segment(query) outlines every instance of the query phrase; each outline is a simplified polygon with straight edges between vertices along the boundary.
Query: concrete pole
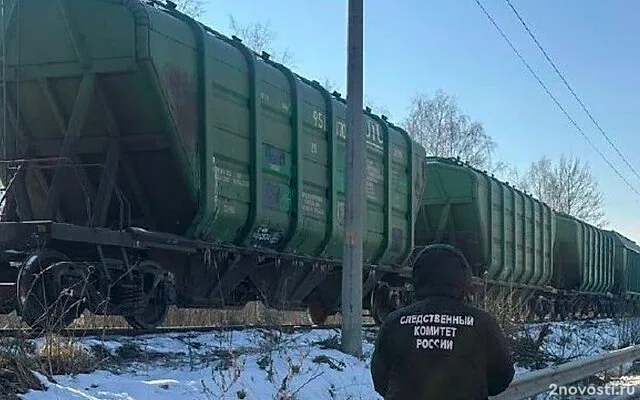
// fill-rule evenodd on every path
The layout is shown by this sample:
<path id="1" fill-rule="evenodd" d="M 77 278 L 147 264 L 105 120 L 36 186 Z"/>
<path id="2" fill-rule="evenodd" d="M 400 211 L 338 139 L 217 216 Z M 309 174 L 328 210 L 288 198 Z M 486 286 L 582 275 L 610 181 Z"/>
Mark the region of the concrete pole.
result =
<path id="1" fill-rule="evenodd" d="M 347 98 L 346 123 L 347 131 L 345 159 L 346 191 L 345 218 L 345 241 L 342 278 L 342 350 L 346 353 L 359 357 L 362 355 L 362 279 L 364 219 L 366 206 L 364 193 L 365 167 L 365 143 L 363 107 L 363 0 L 348 0 L 348 44 L 347 77 Z"/>

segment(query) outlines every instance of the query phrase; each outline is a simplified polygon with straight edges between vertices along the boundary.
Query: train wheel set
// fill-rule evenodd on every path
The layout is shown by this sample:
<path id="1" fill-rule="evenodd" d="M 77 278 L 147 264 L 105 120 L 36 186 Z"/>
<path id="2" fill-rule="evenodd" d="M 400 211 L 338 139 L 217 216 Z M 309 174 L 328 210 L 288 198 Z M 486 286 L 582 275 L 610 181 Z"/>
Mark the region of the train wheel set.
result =
<path id="1" fill-rule="evenodd" d="M 7 314 L 16 311 L 23 321 L 33 328 L 45 330 L 55 330 L 64 329 L 86 310 L 98 314 L 123 316 L 130 326 L 139 329 L 150 329 L 161 325 L 173 300 L 173 282 L 169 273 L 161 266 L 152 260 L 144 259 L 128 260 L 129 264 L 120 263 L 83 260 L 72 260 L 62 252 L 44 247 L 28 253 L 13 255 L 12 259 L 4 261 L 7 273 L 0 284 L 1 314 Z"/>
<path id="2" fill-rule="evenodd" d="M 261 301 L 269 307 L 285 310 L 307 310 L 312 323 L 323 324 L 329 316 L 339 312 L 341 275 L 339 265 L 320 260 L 290 257 L 248 249 L 219 246 L 182 237 L 138 229 L 112 230 L 41 221 L 28 222 L 0 222 L 0 230 L 6 240 L 4 246 L 14 248 L 5 251 L 0 286 L 0 314 L 15 312 L 31 327 L 46 330 L 64 329 L 86 310 L 94 314 L 122 316 L 132 328 L 147 330 L 163 325 L 169 307 L 175 305 L 179 308 L 240 308 L 250 301 Z M 390 290 L 379 289 L 374 302 L 374 314 L 380 315 L 389 312 L 381 298 L 389 298 Z M 366 294 L 379 284 L 369 268 L 364 285 Z M 76 254 L 74 259 L 67 254 Z"/>
<path id="3" fill-rule="evenodd" d="M 497 315 L 516 321 L 526 323 L 549 322 L 611 318 L 622 318 L 640 315 L 640 301 L 636 299 L 617 299 L 609 295 L 587 295 L 579 293 L 560 292 L 556 290 L 548 290 L 520 289 L 504 284 L 495 285 L 486 290 L 486 283 L 482 283 L 479 279 L 476 283 L 472 303 L 478 307 L 486 309 Z"/>

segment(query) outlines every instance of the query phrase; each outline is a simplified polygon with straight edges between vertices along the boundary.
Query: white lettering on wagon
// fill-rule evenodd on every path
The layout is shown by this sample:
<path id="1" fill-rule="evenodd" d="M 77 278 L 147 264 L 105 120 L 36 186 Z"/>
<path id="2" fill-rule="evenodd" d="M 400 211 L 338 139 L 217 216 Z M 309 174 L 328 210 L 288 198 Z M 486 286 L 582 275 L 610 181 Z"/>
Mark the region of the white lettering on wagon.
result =
<path id="1" fill-rule="evenodd" d="M 384 139 L 381 127 L 376 121 L 370 120 L 366 120 L 366 132 L 365 130 L 366 141 L 375 148 L 382 151 L 384 144 Z M 327 124 L 326 115 L 322 112 L 317 110 L 313 110 L 312 115 L 314 127 L 323 130 L 327 129 Z M 340 120 L 336 120 L 335 130 L 335 134 L 338 138 L 346 141 L 347 135 L 346 123 Z"/>

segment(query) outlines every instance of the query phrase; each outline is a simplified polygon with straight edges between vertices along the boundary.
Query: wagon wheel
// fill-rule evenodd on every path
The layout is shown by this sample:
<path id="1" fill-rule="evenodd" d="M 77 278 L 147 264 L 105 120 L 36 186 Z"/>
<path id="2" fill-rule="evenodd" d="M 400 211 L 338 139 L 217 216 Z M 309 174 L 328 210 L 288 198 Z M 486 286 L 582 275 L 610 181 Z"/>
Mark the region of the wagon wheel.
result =
<path id="1" fill-rule="evenodd" d="M 389 284 L 385 282 L 379 282 L 373 290 L 371 296 L 371 314 L 376 324 L 381 325 L 385 321 L 387 317 L 394 309 L 391 299 L 391 292 Z"/>
<path id="2" fill-rule="evenodd" d="M 323 301 L 319 296 L 312 296 L 308 304 L 308 315 L 311 322 L 316 325 L 323 325 L 329 317 L 329 314 Z"/>
<path id="3" fill-rule="evenodd" d="M 84 310 L 88 291 L 87 271 L 76 263 L 70 262 L 66 256 L 56 251 L 45 249 L 31 255 L 23 264 L 19 272 L 17 284 L 18 310 L 23 321 L 33 328 L 46 329 L 63 329 L 73 322 Z"/>
<path id="4" fill-rule="evenodd" d="M 169 280 L 163 275 L 161 267 L 153 261 L 144 261 L 136 268 L 141 275 L 142 293 L 142 300 L 132 314 L 125 316 L 125 319 L 130 326 L 135 329 L 146 330 L 154 329 L 162 324 L 165 319 L 170 305 Z"/>

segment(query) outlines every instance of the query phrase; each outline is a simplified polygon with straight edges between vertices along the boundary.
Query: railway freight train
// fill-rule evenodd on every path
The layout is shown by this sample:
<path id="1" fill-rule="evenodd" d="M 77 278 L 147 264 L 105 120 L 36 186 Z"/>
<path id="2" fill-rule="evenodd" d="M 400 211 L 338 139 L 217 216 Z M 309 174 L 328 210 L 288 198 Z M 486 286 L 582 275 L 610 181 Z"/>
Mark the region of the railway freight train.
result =
<path id="1" fill-rule="evenodd" d="M 340 311 L 344 218 L 345 100 L 272 60 L 267 53 L 254 54 L 236 37 L 229 38 L 176 11 L 174 4 L 134 0 L 4 0 L 2 40 L 2 179 L 5 184 L 0 229 L 0 313 L 17 312 L 31 327 L 65 327 L 84 311 L 124 317 L 134 328 L 150 328 L 162 324 L 170 304 L 182 308 L 233 308 L 257 300 L 272 308 L 308 311 L 315 324 Z M 378 320 L 412 299 L 410 259 L 415 249 L 430 243 L 452 243 L 463 250 L 473 266 L 479 294 L 510 292 L 538 317 L 636 313 L 640 291 L 640 248 L 628 239 L 558 213 L 528 195 L 456 161 L 426 157 L 424 149 L 401 128 L 364 109 L 366 140 L 366 229 L 364 240 L 363 306 Z"/>

